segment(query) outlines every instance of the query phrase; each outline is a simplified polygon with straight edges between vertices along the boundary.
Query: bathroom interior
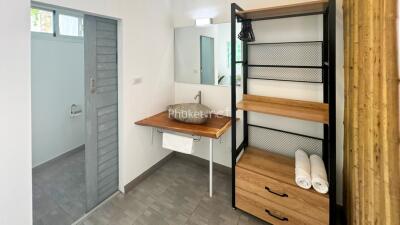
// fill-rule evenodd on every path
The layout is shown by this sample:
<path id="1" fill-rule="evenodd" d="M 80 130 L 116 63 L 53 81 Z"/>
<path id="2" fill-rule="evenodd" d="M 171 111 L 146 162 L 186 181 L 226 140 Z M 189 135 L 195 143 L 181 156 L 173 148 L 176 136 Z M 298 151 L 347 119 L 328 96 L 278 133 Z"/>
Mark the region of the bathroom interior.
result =
<path id="1" fill-rule="evenodd" d="M 360 117 L 351 110 L 354 92 L 348 92 L 349 84 L 363 79 L 352 80 L 353 67 L 347 62 L 350 52 L 345 49 L 353 39 L 349 39 L 351 7 L 345 0 L 273 0 L 234 1 L 222 0 L 158 0 L 140 1 L 119 0 L 83 1 L 39 0 L 29 3 L 30 19 L 30 45 L 31 161 L 31 217 L 26 224 L 41 225 L 176 225 L 180 224 L 215 225 L 253 225 L 272 224 L 319 225 L 356 224 L 359 211 L 351 208 L 357 203 L 351 178 L 357 178 L 358 165 L 351 145 L 358 146 L 354 138 L 362 116 L 372 116 L 362 110 L 374 110 L 376 105 L 360 109 Z M 389 206 L 376 214 L 379 221 L 394 217 L 388 224 L 395 225 L 399 195 L 395 181 L 387 181 L 389 194 L 375 195 Z M 382 142 L 382 153 L 399 143 L 387 138 L 398 134 L 398 130 L 389 126 L 373 139 Z M 389 150 L 382 162 L 384 166 L 378 177 L 396 172 L 392 162 L 400 155 Z M 396 93 L 389 78 L 376 83 Z M 387 111 L 394 112 L 398 102 L 397 94 L 393 104 L 383 104 Z M 372 123 L 359 126 L 367 130 Z M 397 115 L 389 118 L 397 122 Z M 390 215 L 382 220 L 381 214 Z"/>

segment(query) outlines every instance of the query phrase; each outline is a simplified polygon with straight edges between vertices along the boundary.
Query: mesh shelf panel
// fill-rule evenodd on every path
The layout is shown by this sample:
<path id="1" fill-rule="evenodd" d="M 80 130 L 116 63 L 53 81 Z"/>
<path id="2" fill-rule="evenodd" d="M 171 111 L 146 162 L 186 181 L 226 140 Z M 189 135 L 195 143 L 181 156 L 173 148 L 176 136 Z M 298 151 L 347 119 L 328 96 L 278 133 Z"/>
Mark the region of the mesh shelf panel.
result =
<path id="1" fill-rule="evenodd" d="M 296 81 L 303 82 L 322 83 L 322 69 L 308 68 L 292 68 L 270 67 L 248 67 L 248 78 L 258 79 L 273 80 Z"/>
<path id="2" fill-rule="evenodd" d="M 322 157 L 322 151 L 323 145 L 322 140 L 284 132 L 285 131 L 278 131 L 266 128 L 262 128 L 249 125 L 249 145 L 255 147 L 273 152 L 293 158 L 296 150 L 301 149 L 310 154 L 316 154 Z"/>
<path id="3" fill-rule="evenodd" d="M 294 66 L 322 66 L 322 42 L 301 42 L 297 43 L 283 43 L 261 44 L 248 44 L 248 61 L 249 65 L 271 65 Z"/>

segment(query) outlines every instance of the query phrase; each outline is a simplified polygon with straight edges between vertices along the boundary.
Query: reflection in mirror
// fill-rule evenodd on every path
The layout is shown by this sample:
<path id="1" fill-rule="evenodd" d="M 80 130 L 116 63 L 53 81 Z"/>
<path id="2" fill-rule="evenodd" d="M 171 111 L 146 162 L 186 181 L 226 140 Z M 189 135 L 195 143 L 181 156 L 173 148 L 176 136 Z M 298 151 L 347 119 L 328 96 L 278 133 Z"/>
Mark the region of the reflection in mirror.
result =
<path id="1" fill-rule="evenodd" d="M 205 84 L 214 85 L 215 83 L 215 72 L 214 51 L 215 53 L 214 46 L 214 38 L 212 37 L 200 36 L 200 80 L 201 84 Z"/>
<path id="2" fill-rule="evenodd" d="M 230 85 L 231 79 L 231 39 L 230 26 L 229 22 L 224 24 L 217 24 L 201 27 L 191 27 L 175 28 L 175 82 L 196 84 L 215 85 Z M 242 57 L 242 46 L 241 41 L 237 41 L 237 57 L 236 61 L 241 61 Z M 241 81 L 241 64 L 237 64 L 237 84 L 240 85 Z"/>

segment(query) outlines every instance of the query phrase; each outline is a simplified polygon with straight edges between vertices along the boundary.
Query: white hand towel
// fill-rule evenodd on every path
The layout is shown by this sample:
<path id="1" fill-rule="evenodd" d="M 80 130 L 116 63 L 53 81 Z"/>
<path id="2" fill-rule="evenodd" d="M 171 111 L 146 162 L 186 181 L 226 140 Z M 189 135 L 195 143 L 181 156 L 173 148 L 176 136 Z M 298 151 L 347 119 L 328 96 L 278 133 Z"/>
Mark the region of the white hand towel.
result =
<path id="1" fill-rule="evenodd" d="M 325 194 L 328 192 L 329 188 L 329 184 L 327 179 L 327 175 L 324 163 L 322 159 L 317 155 L 311 155 L 310 159 L 311 167 L 311 173 L 312 185 L 315 190 L 320 193 Z"/>
<path id="2" fill-rule="evenodd" d="M 193 138 L 186 137 L 168 133 L 163 132 L 163 148 L 169 149 L 175 151 L 187 154 L 192 154 L 193 152 Z"/>
<path id="3" fill-rule="evenodd" d="M 295 180 L 296 184 L 302 188 L 306 189 L 310 189 L 312 184 L 311 182 L 310 167 L 310 161 L 307 154 L 302 150 L 300 149 L 295 152 Z"/>

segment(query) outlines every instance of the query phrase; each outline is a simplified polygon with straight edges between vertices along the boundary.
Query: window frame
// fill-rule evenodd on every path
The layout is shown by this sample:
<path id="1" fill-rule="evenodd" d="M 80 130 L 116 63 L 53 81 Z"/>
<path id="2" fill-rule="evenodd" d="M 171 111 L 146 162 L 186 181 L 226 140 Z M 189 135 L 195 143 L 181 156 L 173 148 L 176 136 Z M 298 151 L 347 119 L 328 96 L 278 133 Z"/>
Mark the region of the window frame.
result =
<path id="1" fill-rule="evenodd" d="M 45 37 L 49 38 L 51 37 L 55 38 L 59 38 L 72 41 L 83 41 L 84 39 L 84 30 L 83 32 L 83 36 L 78 36 L 62 35 L 60 32 L 60 27 L 59 18 L 60 14 L 70 16 L 78 17 L 83 19 L 83 24 L 84 22 L 84 13 L 77 12 L 77 11 L 48 6 L 40 4 L 34 3 L 32 3 L 30 8 L 33 9 L 31 8 L 52 12 L 53 14 L 53 33 L 50 33 L 40 32 L 29 30 L 31 31 L 31 35 L 35 37 Z"/>
<path id="2" fill-rule="evenodd" d="M 68 11 L 69 10 L 65 10 L 59 9 L 61 10 L 56 10 L 57 24 L 56 26 L 57 30 L 57 36 L 64 38 L 73 39 L 82 39 L 83 41 L 84 35 L 84 29 L 83 31 L 83 35 L 81 36 L 76 36 L 64 35 L 60 33 L 60 26 L 59 19 L 60 15 L 64 15 L 69 16 L 81 18 L 83 22 L 84 23 L 84 14 L 76 12 Z M 83 23 L 83 27 L 84 25 Z"/>
<path id="3" fill-rule="evenodd" d="M 49 36 L 56 36 L 56 23 L 55 25 L 56 19 L 56 11 L 53 9 L 32 4 L 30 8 L 32 9 L 36 9 L 44 11 L 51 12 L 53 16 L 52 19 L 52 28 L 53 32 L 50 33 L 38 31 L 33 31 L 31 26 L 30 25 L 30 30 L 32 34 L 42 35 Z M 31 11 L 30 12 L 31 14 Z"/>

